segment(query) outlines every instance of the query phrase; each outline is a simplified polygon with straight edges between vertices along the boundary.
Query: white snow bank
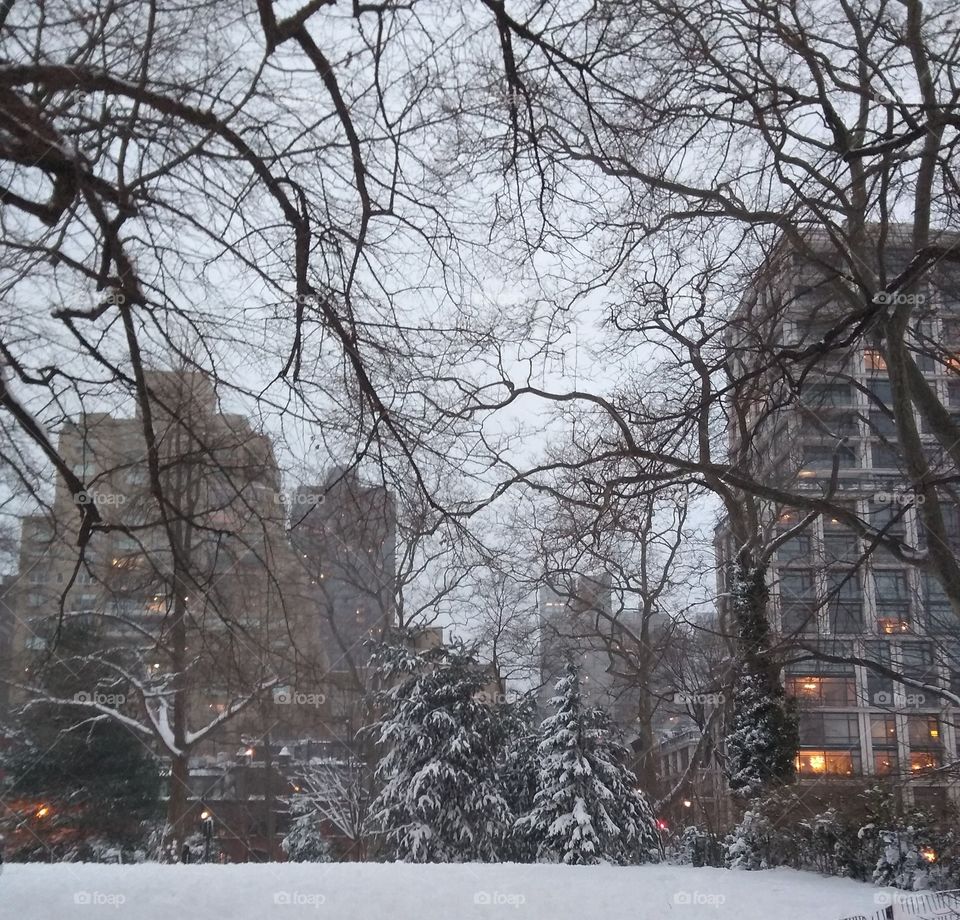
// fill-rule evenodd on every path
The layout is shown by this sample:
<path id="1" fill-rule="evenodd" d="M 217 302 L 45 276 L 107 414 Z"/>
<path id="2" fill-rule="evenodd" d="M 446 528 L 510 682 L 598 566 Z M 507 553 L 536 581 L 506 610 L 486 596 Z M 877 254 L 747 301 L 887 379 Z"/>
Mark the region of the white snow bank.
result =
<path id="1" fill-rule="evenodd" d="M 667 866 L 620 868 L 504 865 L 284 864 L 140 866 L 7 864 L 0 879 L 0 917 L 21 920 L 259 920 L 328 920 L 502 920 L 730 920 L 830 920 L 877 911 L 877 890 L 865 884 L 785 869 L 758 872 Z"/>

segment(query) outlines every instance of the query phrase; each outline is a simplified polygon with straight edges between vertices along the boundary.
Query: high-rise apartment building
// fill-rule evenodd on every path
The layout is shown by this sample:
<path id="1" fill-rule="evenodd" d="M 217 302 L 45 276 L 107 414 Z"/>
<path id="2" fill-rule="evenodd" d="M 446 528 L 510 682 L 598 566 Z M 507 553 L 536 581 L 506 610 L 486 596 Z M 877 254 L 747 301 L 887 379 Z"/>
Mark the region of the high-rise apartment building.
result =
<path id="1" fill-rule="evenodd" d="M 94 503 L 106 527 L 94 529 L 81 555 L 78 545 L 77 499 L 58 476 L 50 514 L 23 519 L 18 576 L 7 598 L 12 613 L 11 662 L 14 703 L 29 696 L 37 671 L 66 654 L 61 647 L 51 659 L 54 641 L 70 631 L 83 633 L 84 648 L 72 655 L 97 655 L 121 667 L 139 668 L 153 684 L 174 673 L 189 696 L 191 727 L 203 725 L 264 680 L 276 677 L 293 684 L 301 673 L 326 671 L 323 648 L 306 622 L 314 608 L 310 590 L 287 539 L 278 468 L 269 438 L 253 430 L 245 417 L 219 412 L 211 380 L 201 373 L 148 372 L 152 426 L 156 436 L 155 470 L 163 498 L 158 500 L 148 460 L 143 414 L 90 414 L 61 431 L 58 449 L 86 490 L 80 501 Z M 254 712 L 226 724 L 214 747 L 236 749 L 242 729 L 250 732 Z M 93 687 L 77 686 L 77 692 L 93 692 Z"/>
<path id="2" fill-rule="evenodd" d="M 362 718 L 363 694 L 367 687 L 367 666 L 372 644 L 395 623 L 396 557 L 396 509 L 394 497 L 386 488 L 364 483 L 353 469 L 332 468 L 322 485 L 298 488 L 292 495 L 289 511 L 289 534 L 298 562 L 313 587 L 316 607 L 311 629 L 326 652 L 328 662 L 329 718 L 334 731 L 345 740 L 353 738 Z"/>
<path id="3" fill-rule="evenodd" d="M 859 533 L 840 517 L 824 513 L 778 548 L 769 571 L 777 643 L 786 651 L 785 687 L 800 707 L 801 747 L 797 761 L 800 782 L 816 779 L 854 780 L 875 776 L 899 780 L 907 800 L 934 804 L 958 793 L 956 772 L 942 769 L 960 758 L 959 711 L 935 696 L 870 669 L 861 662 L 874 662 L 922 683 L 960 691 L 960 621 L 933 575 Z M 835 507 L 848 510 L 878 532 L 903 538 L 905 545 L 922 552 L 928 539 L 907 477 L 891 409 L 892 394 L 882 346 L 868 327 L 857 335 L 830 333 L 851 309 L 837 294 L 842 280 L 829 238 L 811 233 L 802 254 L 783 242 L 757 275 L 748 295 L 732 317 L 728 346 L 739 370 L 760 369 L 739 406 L 744 425 L 732 427 L 731 452 L 749 456 L 754 475 L 771 485 L 796 494 L 825 498 Z M 914 306 L 908 337 L 913 358 L 940 401 L 952 414 L 960 411 L 960 266 L 943 262 L 909 295 Z M 931 470 L 947 483 L 957 475 L 951 460 L 918 413 L 917 421 Z M 895 276 L 912 258 L 904 228 L 891 228 L 884 260 L 889 278 Z M 796 507 L 762 505 L 771 538 L 802 520 Z M 960 504 L 944 490 L 949 550 L 960 552 Z M 718 544 L 721 560 L 732 557 L 729 535 L 721 526 Z M 814 358 L 770 360 L 786 350 Z M 832 661 L 803 653 L 802 646 L 827 654 Z M 749 443 L 740 443 L 738 430 L 751 431 Z"/>
<path id="4" fill-rule="evenodd" d="M 369 654 L 365 641 L 380 634 L 393 622 L 396 573 L 396 511 L 394 498 L 385 487 L 364 483 L 354 470 L 337 467 L 329 472 L 323 484 L 299 488 L 293 493 L 289 516 L 290 538 L 304 566 L 318 586 L 321 602 L 318 625 L 334 671 L 364 666 Z"/>

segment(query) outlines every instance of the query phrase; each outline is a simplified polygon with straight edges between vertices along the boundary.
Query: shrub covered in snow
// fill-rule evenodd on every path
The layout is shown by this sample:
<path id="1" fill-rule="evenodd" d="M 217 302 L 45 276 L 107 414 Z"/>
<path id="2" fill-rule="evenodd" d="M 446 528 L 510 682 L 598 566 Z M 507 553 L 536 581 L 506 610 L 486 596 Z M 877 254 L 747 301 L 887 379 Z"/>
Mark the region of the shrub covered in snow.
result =
<path id="1" fill-rule="evenodd" d="M 728 867 L 751 870 L 783 866 L 864 880 L 873 880 L 877 885 L 911 889 L 960 887 L 960 847 L 951 817 L 938 819 L 919 809 L 901 809 L 891 788 L 876 785 L 857 794 L 837 795 L 829 807 L 794 789 L 786 789 L 753 802 L 725 842 L 725 862 Z"/>

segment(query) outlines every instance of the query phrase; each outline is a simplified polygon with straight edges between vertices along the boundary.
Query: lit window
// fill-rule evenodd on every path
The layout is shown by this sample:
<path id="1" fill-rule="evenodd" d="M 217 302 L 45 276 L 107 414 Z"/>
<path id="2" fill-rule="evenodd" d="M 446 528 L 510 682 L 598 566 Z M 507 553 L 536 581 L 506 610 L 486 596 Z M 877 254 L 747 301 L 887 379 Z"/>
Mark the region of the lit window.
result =
<path id="1" fill-rule="evenodd" d="M 827 775 L 850 776 L 855 775 L 857 765 L 854 753 L 843 751 L 801 751 L 798 756 L 796 762 L 797 771 L 800 776 L 821 775 Z"/>
<path id="2" fill-rule="evenodd" d="M 940 758 L 936 753 L 930 752 L 911 752 L 910 757 L 910 766 L 911 772 L 921 772 L 934 769 L 940 766 Z"/>

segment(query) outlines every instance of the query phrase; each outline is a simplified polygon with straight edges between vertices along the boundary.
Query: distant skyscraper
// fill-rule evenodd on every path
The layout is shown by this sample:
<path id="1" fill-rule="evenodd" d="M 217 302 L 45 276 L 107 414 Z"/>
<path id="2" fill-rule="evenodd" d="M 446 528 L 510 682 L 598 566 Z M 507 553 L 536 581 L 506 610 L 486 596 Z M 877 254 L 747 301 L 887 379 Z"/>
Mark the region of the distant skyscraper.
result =
<path id="1" fill-rule="evenodd" d="M 569 590 L 564 590 L 559 586 L 542 586 L 539 593 L 540 657 L 541 684 L 538 696 L 542 708 L 547 708 L 552 697 L 555 683 L 563 674 L 568 660 L 572 660 L 579 666 L 583 685 L 593 703 L 606 709 L 621 728 L 629 734 L 635 727 L 639 692 L 618 670 L 617 647 L 622 644 L 621 636 L 624 627 L 634 627 L 635 611 L 622 611 L 614 621 L 612 614 L 610 581 L 607 576 L 593 578 L 584 577 L 575 581 Z"/>
<path id="2" fill-rule="evenodd" d="M 394 498 L 386 488 L 363 483 L 354 471 L 334 468 L 322 485 L 300 488 L 294 493 L 289 510 L 290 537 L 301 563 L 316 586 L 319 606 L 316 626 L 332 672 L 350 672 L 358 682 L 363 683 L 362 673 L 369 656 L 368 639 L 375 639 L 393 624 L 396 574 L 396 511 Z"/>

